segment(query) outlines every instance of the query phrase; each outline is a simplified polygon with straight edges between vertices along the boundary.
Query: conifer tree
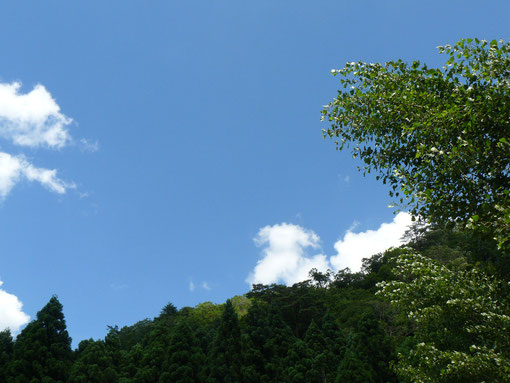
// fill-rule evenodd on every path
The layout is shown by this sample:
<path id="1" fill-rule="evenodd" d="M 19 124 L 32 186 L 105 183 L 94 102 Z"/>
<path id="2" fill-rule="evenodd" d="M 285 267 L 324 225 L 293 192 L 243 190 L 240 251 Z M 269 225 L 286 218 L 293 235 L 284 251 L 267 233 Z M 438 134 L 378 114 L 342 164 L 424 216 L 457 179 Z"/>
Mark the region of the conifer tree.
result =
<path id="1" fill-rule="evenodd" d="M 105 352 L 108 359 L 111 360 L 111 364 L 115 369 L 117 373 L 119 372 L 122 367 L 123 359 L 123 355 L 121 341 L 120 332 L 118 326 L 108 326 L 109 331 L 104 340 Z"/>
<path id="2" fill-rule="evenodd" d="M 166 358 L 166 351 L 169 341 L 169 335 L 166 327 L 158 323 L 151 332 L 149 342 L 145 350 L 142 360 L 141 367 L 136 371 L 135 380 L 136 383 L 149 383 L 158 382 L 161 374 L 163 364 Z"/>
<path id="3" fill-rule="evenodd" d="M 284 382 L 289 383 L 311 383 L 315 381 L 310 380 L 310 376 L 315 374 L 309 372 L 313 369 L 313 355 L 312 351 L 308 346 L 306 342 L 298 338 L 289 350 L 285 361 L 286 367 L 284 374 Z"/>
<path id="4" fill-rule="evenodd" d="M 290 346 L 294 340 L 292 332 L 288 326 L 283 320 L 277 310 L 271 305 L 263 305 L 256 301 L 250 308 L 248 313 L 245 318 L 245 325 L 242 337 L 243 357 L 243 365 L 242 372 L 244 381 L 248 383 L 267 382 L 281 382 L 284 369 L 284 359 Z"/>
<path id="5" fill-rule="evenodd" d="M 343 332 L 339 329 L 334 316 L 331 311 L 328 310 L 322 320 L 321 328 L 325 343 L 324 348 L 326 371 L 326 380 L 329 382 L 333 382 L 339 364 L 343 357 L 345 352 L 346 344 Z"/>
<path id="6" fill-rule="evenodd" d="M 205 358 L 199 341 L 188 324 L 186 320 L 181 320 L 176 327 L 170 342 L 167 352 L 168 358 L 163 367 L 163 372 L 159 381 L 161 383 L 200 383 L 204 381 L 203 370 Z"/>
<path id="7" fill-rule="evenodd" d="M 54 295 L 46 305 L 37 314 L 37 319 L 28 324 L 18 336 L 14 346 L 13 362 L 8 383 L 67 383 L 72 362 L 71 339 L 68 334 L 61 304 Z"/>
<path id="8" fill-rule="evenodd" d="M 230 300 L 227 300 L 224 307 L 217 334 L 211 352 L 209 360 L 210 372 L 208 382 L 213 383 L 237 383 L 241 381 L 241 334 L 237 315 Z"/>
<path id="9" fill-rule="evenodd" d="M 283 319 L 277 308 L 273 305 L 268 307 L 268 324 L 270 331 L 270 335 L 266 341 L 265 348 L 269 356 L 265 366 L 266 371 L 272 382 L 281 382 L 285 368 L 285 358 L 290 348 L 292 347 L 296 340 L 290 328 Z"/>
<path id="10" fill-rule="evenodd" d="M 13 341 L 11 333 L 9 329 L 7 329 L 0 332 L 0 382 L 6 382 L 9 375 L 8 368 L 12 358 L 13 348 Z"/>
<path id="11" fill-rule="evenodd" d="M 390 361 L 394 353 L 389 342 L 376 318 L 370 313 L 363 313 L 357 323 L 355 331 L 349 338 L 346 353 L 338 368 L 337 378 L 334 382 L 372 382 L 383 383 L 396 381 L 396 378 L 389 368 Z"/>
<path id="12" fill-rule="evenodd" d="M 121 373 L 121 378 L 119 379 L 119 383 L 130 383 L 134 382 L 134 378 L 138 371 L 142 368 L 143 364 L 142 363 L 144 355 L 144 350 L 143 346 L 139 343 L 138 343 L 132 347 L 131 350 L 124 355 Z"/>
<path id="13" fill-rule="evenodd" d="M 118 375 L 112 360 L 111 355 L 107 352 L 104 341 L 101 340 L 95 341 L 91 339 L 80 342 L 78 349 L 78 356 L 72 367 L 69 380 L 70 383 L 116 383 L 118 379 Z"/>
<path id="14" fill-rule="evenodd" d="M 328 352 L 324 335 L 319 327 L 313 319 L 306 332 L 304 340 L 310 353 L 309 360 L 310 358 L 310 367 L 306 373 L 307 380 L 314 382 L 327 382 L 326 378 L 327 372 L 327 358 Z"/>
<path id="15" fill-rule="evenodd" d="M 174 305 L 169 302 L 162 310 L 160 315 L 154 320 L 154 324 L 148 338 L 148 343 L 144 350 L 143 356 L 139 367 L 135 369 L 134 383 L 153 383 L 159 381 L 163 370 L 163 366 L 167 358 L 167 349 L 169 345 L 171 333 L 174 325 L 177 312 Z"/>
<path id="16" fill-rule="evenodd" d="M 375 381 L 374 374 L 367 362 L 363 360 L 363 357 L 357 353 L 355 349 L 350 347 L 347 350 L 338 368 L 337 374 L 334 383 L 374 383 Z"/>

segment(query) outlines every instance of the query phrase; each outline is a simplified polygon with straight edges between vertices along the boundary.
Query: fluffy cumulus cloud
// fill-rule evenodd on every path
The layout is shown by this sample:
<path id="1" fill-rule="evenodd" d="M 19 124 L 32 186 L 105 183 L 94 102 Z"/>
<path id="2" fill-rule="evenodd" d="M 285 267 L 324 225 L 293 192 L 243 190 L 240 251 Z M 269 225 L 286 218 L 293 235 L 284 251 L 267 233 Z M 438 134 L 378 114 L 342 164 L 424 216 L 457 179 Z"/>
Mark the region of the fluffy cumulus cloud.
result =
<path id="1" fill-rule="evenodd" d="M 8 328 L 15 333 L 19 331 L 20 327 L 26 324 L 31 319 L 28 315 L 22 311 L 22 304 L 16 296 L 8 293 L 2 289 L 0 289 L 0 331 Z M 0 280 L 0 287 L 4 283 Z"/>
<path id="2" fill-rule="evenodd" d="M 343 238 L 334 244 L 335 254 L 329 258 L 325 255 L 318 252 L 320 238 L 312 231 L 297 225 L 284 223 L 262 228 L 255 239 L 256 246 L 263 247 L 260 259 L 246 281 L 251 284 L 259 283 L 266 284 L 283 282 L 288 285 L 307 279 L 309 271 L 313 268 L 323 271 L 330 269 L 337 271 L 347 267 L 354 271 L 359 271 L 361 267 L 363 258 L 367 258 L 388 248 L 402 244 L 401 238 L 405 231 L 411 223 L 411 216 L 407 213 L 399 213 L 391 223 L 383 223 L 378 229 L 355 233 L 352 228 L 346 232 Z M 309 255 L 306 250 L 315 250 L 316 255 Z"/>
<path id="3" fill-rule="evenodd" d="M 0 138 L 17 146 L 34 148 L 41 147 L 57 149 L 63 147 L 70 142 L 71 138 L 67 127 L 73 122 L 70 118 L 61 113 L 59 106 L 43 85 L 37 85 L 27 93 L 21 93 L 21 83 L 16 82 L 12 83 L 0 83 Z M 0 198 L 4 199 L 18 182 L 23 180 L 38 182 L 49 190 L 61 194 L 65 193 L 67 189 L 74 187 L 74 185 L 66 182 L 57 177 L 57 170 L 37 167 L 28 162 L 22 154 L 16 156 L 0 151 Z M 86 140 L 87 145 L 97 151 L 97 142 L 92 145 Z"/>
<path id="4" fill-rule="evenodd" d="M 65 193 L 68 188 L 74 187 L 74 185 L 65 182 L 57 177 L 57 170 L 51 169 L 37 168 L 30 163 L 22 156 L 13 156 L 7 153 L 0 152 L 0 197 L 5 198 L 9 193 L 16 183 L 23 179 L 30 181 L 34 181 L 38 182 L 51 191 L 61 194 Z"/>
<path id="5" fill-rule="evenodd" d="M 337 254 L 331 257 L 330 261 L 334 269 L 339 270 L 349 267 L 352 271 L 359 271 L 361 267 L 361 262 L 363 258 L 367 258 L 375 254 L 383 251 L 391 247 L 402 245 L 401 237 L 411 223 L 411 216 L 407 213 L 402 212 L 395 216 L 391 223 L 383 223 L 377 230 L 369 230 L 357 233 L 353 232 L 352 229 L 347 231 L 343 238 L 336 242 L 334 246 Z"/>
<path id="6" fill-rule="evenodd" d="M 32 147 L 46 146 L 56 148 L 63 147 L 71 139 L 67 129 L 72 120 L 60 112 L 60 108 L 45 87 L 41 85 L 37 85 L 29 92 L 25 94 L 20 93 L 21 83 L 15 82 L 10 84 L 0 83 L 0 136 L 11 141 L 17 145 Z"/>
<path id="7" fill-rule="evenodd" d="M 283 282 L 289 285 L 303 280 L 307 278 L 310 269 L 315 268 L 325 271 L 328 267 L 328 262 L 326 256 L 322 254 L 316 254 L 311 256 L 307 255 L 306 249 L 318 249 L 320 240 L 319 238 L 313 231 L 307 230 L 297 225 L 284 223 L 262 228 L 255 239 L 255 243 L 259 246 L 264 247 L 261 258 L 247 279 L 248 283 L 253 284 L 258 283 L 267 284 L 279 282 Z"/>

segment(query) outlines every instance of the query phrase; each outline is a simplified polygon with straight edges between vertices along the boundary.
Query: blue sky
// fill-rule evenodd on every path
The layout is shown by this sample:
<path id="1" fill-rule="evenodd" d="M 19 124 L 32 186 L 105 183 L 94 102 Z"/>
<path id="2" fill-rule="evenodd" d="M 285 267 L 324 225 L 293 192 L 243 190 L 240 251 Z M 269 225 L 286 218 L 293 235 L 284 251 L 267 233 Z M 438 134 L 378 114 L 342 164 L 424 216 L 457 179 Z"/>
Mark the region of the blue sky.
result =
<path id="1" fill-rule="evenodd" d="M 204 1 L 19 1 L 2 3 L 0 15 L 0 196 L 0 326 L 17 328 L 42 307 L 54 293 L 63 303 L 69 331 L 75 341 L 104 336 L 107 325 L 126 325 L 154 315 L 169 301 L 182 308 L 207 300 L 218 302 L 249 290 L 249 281 L 290 283 L 300 279 L 308 266 L 339 268 L 359 264 L 359 256 L 395 242 L 407 222 L 405 215 L 394 217 L 385 187 L 371 178 L 362 178 L 348 153 L 340 153 L 321 136 L 320 109 L 336 95 L 337 81 L 329 72 L 349 61 L 379 62 L 396 58 L 419 59 L 435 66 L 442 62 L 435 47 L 465 37 L 508 38 L 510 2 L 440 1 L 419 2 L 401 1 Z"/>

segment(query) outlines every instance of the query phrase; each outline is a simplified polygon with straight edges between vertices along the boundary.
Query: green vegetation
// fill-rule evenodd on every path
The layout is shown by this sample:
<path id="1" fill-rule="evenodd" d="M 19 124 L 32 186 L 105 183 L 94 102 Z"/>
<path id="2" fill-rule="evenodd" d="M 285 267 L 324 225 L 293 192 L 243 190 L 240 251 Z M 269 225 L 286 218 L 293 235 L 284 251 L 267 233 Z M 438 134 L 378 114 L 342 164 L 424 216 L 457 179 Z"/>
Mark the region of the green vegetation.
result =
<path id="1" fill-rule="evenodd" d="M 410 64 L 398 61 L 381 64 L 351 63 L 335 73 L 341 75 L 344 88 L 323 113 L 333 125 L 324 134 L 337 138 L 340 150 L 353 143 L 353 155 L 364 160 L 366 172 L 377 171 L 384 182 L 392 184 L 392 195 L 411 208 L 418 219 L 405 235 L 408 244 L 365 259 L 360 273 L 310 270 L 309 279 L 293 285 L 256 285 L 244 296 L 237 296 L 220 305 L 207 302 L 178 310 L 171 304 L 166 305 L 158 316 L 123 328 L 111 327 L 103 340 L 83 340 L 73 352 L 60 302 L 54 296 L 14 341 L 8 331 L 0 332 L 0 381 L 10 383 L 72 383 L 269 382 L 336 382 L 510 382 L 510 275 L 509 248 L 510 68 L 509 43 L 462 40 L 454 46 L 439 47 L 448 57 L 444 69 L 431 69 L 417 62 Z"/>
<path id="2" fill-rule="evenodd" d="M 456 228 L 432 226 L 422 231 L 417 223 L 406 235 L 412 240 L 405 247 L 392 249 L 364 260 L 362 271 L 356 274 L 343 269 L 339 273 L 311 271 L 310 279 L 291 286 L 275 285 L 257 285 L 245 296 L 229 300 L 224 304 L 202 303 L 193 308 L 185 307 L 178 310 L 171 304 L 166 305 L 158 316 L 122 328 L 110 327 L 104 339 L 83 341 L 72 352 L 61 305 L 55 296 L 38 314 L 37 318 L 22 331 L 14 342 L 8 331 L 0 332 L 0 350 L 2 382 L 13 383 L 57 382 L 82 383 L 217 382 L 406 382 L 506 381 L 510 366 L 510 311 L 508 303 L 509 285 L 479 270 L 479 249 L 497 251 L 494 242 L 466 241 L 458 243 L 451 238 L 463 238 L 470 233 Z M 418 249 L 429 257 L 417 255 Z M 444 252 L 453 256 L 445 260 Z"/>
<path id="3" fill-rule="evenodd" d="M 384 64 L 350 63 L 333 74 L 342 76 L 340 82 L 343 88 L 323 112 L 332 125 L 323 134 L 336 139 L 337 148 L 341 150 L 352 144 L 353 157 L 362 159 L 364 173 L 377 172 L 377 178 L 391 185 L 390 195 L 402 206 L 410 208 L 414 218 L 447 228 L 457 228 L 433 247 L 426 245 L 431 238 L 426 226 L 415 226 L 408 234 L 418 252 L 407 250 L 396 258 L 392 270 L 395 280 L 379 281 L 380 292 L 406 319 L 412 330 L 399 349 L 398 358 L 393 369 L 403 381 L 420 382 L 453 382 L 510 381 L 510 312 L 508 298 L 509 284 L 500 281 L 492 274 L 509 281 L 510 233 L 510 44 L 502 40 L 484 41 L 468 39 L 438 48 L 447 57 L 444 68 L 435 69 L 416 61 L 411 64 L 398 60 Z M 468 242 L 476 246 L 471 253 L 463 254 L 460 250 Z"/>
<path id="4" fill-rule="evenodd" d="M 449 382 L 462 381 L 485 382 L 502 382 L 510 379 L 510 309 L 508 305 L 508 285 L 486 275 L 476 268 L 455 267 L 442 265 L 424 256 L 409 251 L 396 259 L 395 275 L 398 279 L 380 283 L 380 293 L 388 298 L 405 314 L 414 326 L 414 334 L 406 342 L 413 345 L 404 353 L 399 353 L 399 362 L 396 369 L 400 375 L 416 382 L 436 381 Z"/>
<path id="5" fill-rule="evenodd" d="M 501 246 L 508 245 L 510 229 L 510 169 L 509 165 L 510 151 L 510 44 L 502 40 L 490 42 L 469 39 L 460 41 L 453 46 L 447 45 L 439 48 L 439 52 L 446 55 L 445 67 L 432 69 L 418 61 L 409 64 L 400 60 L 378 65 L 355 61 L 332 73 L 340 77 L 341 89 L 336 97 L 323 112 L 324 118 L 331 122 L 331 127 L 324 131 L 324 136 L 335 138 L 339 150 L 351 146 L 353 157 L 362 159 L 365 172 L 378 172 L 377 177 L 393 186 L 390 194 L 399 204 L 410 208 L 413 214 L 437 223 L 454 222 L 474 226 L 497 238 Z"/>

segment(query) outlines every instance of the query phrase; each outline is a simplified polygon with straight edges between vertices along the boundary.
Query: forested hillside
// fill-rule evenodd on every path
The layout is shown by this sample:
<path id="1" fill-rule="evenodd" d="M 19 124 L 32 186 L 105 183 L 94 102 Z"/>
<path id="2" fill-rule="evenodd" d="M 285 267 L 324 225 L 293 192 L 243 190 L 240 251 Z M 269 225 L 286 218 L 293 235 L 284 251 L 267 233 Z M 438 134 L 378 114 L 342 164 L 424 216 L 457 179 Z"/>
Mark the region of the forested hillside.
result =
<path id="1" fill-rule="evenodd" d="M 510 382 L 510 94 L 510 44 L 502 41 L 467 40 L 438 48 L 448 56 L 444 67 L 436 70 L 416 61 L 408 64 L 400 60 L 383 64 L 351 63 L 333 73 L 340 76 L 343 89 L 322 113 L 332 125 L 323 134 L 336 140 L 338 149 L 350 148 L 364 162 L 361 170 L 378 174 L 378 178 L 392 186 L 391 197 L 411 211 L 415 222 L 405 235 L 406 244 L 364 260 L 361 272 L 310 270 L 309 279 L 293 285 L 254 285 L 246 295 L 231 298 L 223 304 L 204 303 L 178 309 L 170 303 L 162 308 L 160 315 L 123 328 L 109 327 L 105 339 L 81 341 L 77 350 L 72 350 L 61 304 L 55 295 L 14 340 L 8 330 L 0 333 L 0 383 L 51 383 L 290 382 L 381 382 Z"/>
<path id="2" fill-rule="evenodd" d="M 459 323 L 430 322 L 425 334 L 403 310 L 393 306 L 379 293 L 381 282 L 400 281 L 398 261 L 406 254 L 419 251 L 438 266 L 446 266 L 457 273 L 470 271 L 476 263 L 490 273 L 508 268 L 497 257 L 496 243 L 455 228 L 427 227 L 416 224 L 406 235 L 409 241 L 406 247 L 392 249 L 364 260 L 362 272 L 352 273 L 347 269 L 336 273 L 311 270 L 309 279 L 289 287 L 282 285 L 255 285 L 246 295 L 234 297 L 223 304 L 203 303 L 196 306 L 177 309 L 170 303 L 164 307 L 157 318 L 143 320 L 124 328 L 110 327 L 104 339 L 80 341 L 78 349 L 73 351 L 64 318 L 63 307 L 54 296 L 14 341 L 7 330 L 0 334 L 0 381 L 9 383 L 34 382 L 105 383 L 198 382 L 384 382 L 407 381 L 398 379 L 391 367 L 399 353 L 406 353 L 425 336 L 433 338 L 446 327 L 440 337 L 442 342 L 450 347 L 471 347 L 476 338 L 456 327 Z M 508 299 L 508 288 L 492 292 L 492 299 L 502 302 Z M 481 372 L 497 381 L 503 379 L 495 367 Z M 499 350 L 508 356 L 508 343 L 502 343 Z M 496 342 L 508 342 L 509 336 L 500 335 Z M 441 298 L 434 303 L 441 306 Z"/>

